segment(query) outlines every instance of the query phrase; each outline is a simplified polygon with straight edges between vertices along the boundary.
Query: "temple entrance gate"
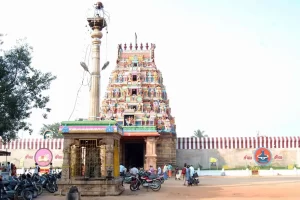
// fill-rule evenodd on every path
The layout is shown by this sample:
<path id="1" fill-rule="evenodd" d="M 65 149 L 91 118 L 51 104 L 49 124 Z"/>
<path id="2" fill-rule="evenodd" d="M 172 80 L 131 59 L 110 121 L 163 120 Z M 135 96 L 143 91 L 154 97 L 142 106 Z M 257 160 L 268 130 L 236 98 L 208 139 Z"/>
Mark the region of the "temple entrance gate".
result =
<path id="1" fill-rule="evenodd" d="M 122 162 L 124 166 L 128 169 L 131 167 L 143 168 L 144 166 L 145 148 L 145 143 L 143 139 L 139 139 L 141 140 L 123 141 L 123 157 Z"/>

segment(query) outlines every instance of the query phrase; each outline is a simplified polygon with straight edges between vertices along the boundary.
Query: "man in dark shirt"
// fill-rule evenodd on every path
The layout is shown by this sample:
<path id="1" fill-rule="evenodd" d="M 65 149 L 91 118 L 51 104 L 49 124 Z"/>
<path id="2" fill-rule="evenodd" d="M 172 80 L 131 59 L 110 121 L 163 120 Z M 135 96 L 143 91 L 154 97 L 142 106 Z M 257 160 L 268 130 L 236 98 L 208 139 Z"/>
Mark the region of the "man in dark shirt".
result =
<path id="1" fill-rule="evenodd" d="M 2 181 L 2 177 L 0 174 L 0 198 L 1 200 L 4 193 L 5 195 L 4 190 L 5 192 L 4 188 L 4 185 Z"/>

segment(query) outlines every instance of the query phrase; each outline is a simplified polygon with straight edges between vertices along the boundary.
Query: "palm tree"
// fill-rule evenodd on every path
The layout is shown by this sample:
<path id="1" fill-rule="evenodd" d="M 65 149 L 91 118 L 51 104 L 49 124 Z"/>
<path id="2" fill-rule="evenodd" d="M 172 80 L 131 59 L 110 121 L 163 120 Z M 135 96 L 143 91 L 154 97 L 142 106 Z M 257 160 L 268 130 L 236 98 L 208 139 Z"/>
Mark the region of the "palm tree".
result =
<path id="1" fill-rule="evenodd" d="M 196 137 L 200 138 L 204 137 L 208 137 L 208 135 L 204 135 L 204 132 L 206 131 L 202 131 L 199 129 L 195 131 L 194 132 L 194 136 L 192 137 Z"/>
<path id="2" fill-rule="evenodd" d="M 51 137 L 56 138 L 63 138 L 63 135 L 59 133 L 59 131 L 60 123 L 56 122 L 58 123 L 49 124 L 45 125 L 47 124 L 43 124 L 43 126 L 40 131 L 41 136 L 42 135 L 46 132 L 44 131 L 51 131 L 53 134 L 53 136 Z"/>

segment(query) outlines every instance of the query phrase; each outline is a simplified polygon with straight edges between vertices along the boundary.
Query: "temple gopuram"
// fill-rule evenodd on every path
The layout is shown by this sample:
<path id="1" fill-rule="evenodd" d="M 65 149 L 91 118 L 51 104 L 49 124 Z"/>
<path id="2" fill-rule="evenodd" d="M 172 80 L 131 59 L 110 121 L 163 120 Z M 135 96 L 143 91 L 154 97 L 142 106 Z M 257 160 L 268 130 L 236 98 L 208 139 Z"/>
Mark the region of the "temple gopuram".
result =
<path id="1" fill-rule="evenodd" d="M 166 163 L 176 164 L 176 130 L 175 119 L 171 114 L 171 110 L 165 86 L 163 84 L 163 80 L 162 73 L 157 68 L 155 61 L 155 44 L 142 44 L 133 46 L 130 42 L 129 46 L 118 44 L 118 56 L 116 64 L 116 68 L 112 71 L 105 96 L 102 101 L 100 115 L 101 120 L 112 120 L 117 121 L 118 125 L 123 127 L 124 134 L 120 141 L 120 162 L 127 167 L 134 166 L 148 169 L 151 164 L 155 169 L 160 166 Z"/>

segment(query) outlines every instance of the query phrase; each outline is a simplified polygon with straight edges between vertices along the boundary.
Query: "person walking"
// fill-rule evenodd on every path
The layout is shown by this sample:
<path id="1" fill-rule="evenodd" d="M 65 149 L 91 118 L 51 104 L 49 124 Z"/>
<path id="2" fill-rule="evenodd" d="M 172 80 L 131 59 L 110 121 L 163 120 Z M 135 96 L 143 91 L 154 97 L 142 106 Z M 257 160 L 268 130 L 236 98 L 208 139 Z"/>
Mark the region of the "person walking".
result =
<path id="1" fill-rule="evenodd" d="M 172 176 L 172 166 L 170 162 L 168 166 L 167 165 L 168 173 L 168 177 L 171 178 Z"/>
<path id="2" fill-rule="evenodd" d="M 164 179 L 167 180 L 168 178 L 167 174 L 168 168 L 167 164 L 165 164 L 163 169 Z"/>
<path id="3" fill-rule="evenodd" d="M 190 173 L 190 177 L 193 177 L 195 172 L 194 168 L 191 164 L 189 168 Z"/>
<path id="4" fill-rule="evenodd" d="M 161 167 L 158 167 L 157 172 L 158 175 L 161 175 L 162 171 L 161 173 Z"/>
<path id="5" fill-rule="evenodd" d="M 189 167 L 191 166 L 187 165 L 186 169 L 185 180 L 184 185 L 190 186 L 189 185 L 190 175 L 190 171 Z"/>
<path id="6" fill-rule="evenodd" d="M 185 185 L 185 180 L 186 170 L 187 164 L 185 163 L 183 168 L 182 169 L 182 177 Z"/>

